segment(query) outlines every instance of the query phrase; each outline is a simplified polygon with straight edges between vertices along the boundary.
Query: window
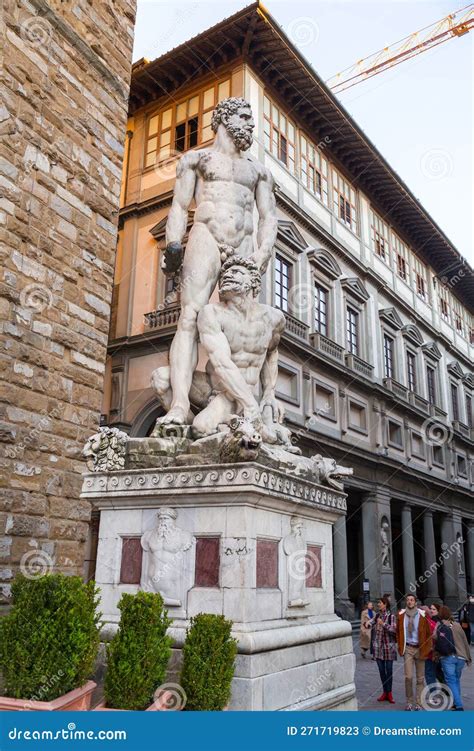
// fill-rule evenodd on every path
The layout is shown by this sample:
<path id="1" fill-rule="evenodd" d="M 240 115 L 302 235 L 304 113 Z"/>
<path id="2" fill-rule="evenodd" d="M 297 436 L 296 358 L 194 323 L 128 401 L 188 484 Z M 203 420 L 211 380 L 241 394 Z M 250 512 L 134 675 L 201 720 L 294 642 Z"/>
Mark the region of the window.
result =
<path id="1" fill-rule="evenodd" d="M 459 412 L 458 393 L 458 389 L 457 384 L 451 383 L 450 387 L 451 391 L 451 395 L 452 417 L 454 421 L 459 421 Z"/>
<path id="2" fill-rule="evenodd" d="M 467 325 L 465 325 L 464 310 L 461 304 L 453 297 L 452 300 L 453 320 L 454 326 L 456 330 L 460 335 L 464 337 L 466 335 Z"/>
<path id="3" fill-rule="evenodd" d="M 330 386 L 315 379 L 314 382 L 314 413 L 320 417 L 326 418 L 332 420 L 336 420 L 336 394 L 335 389 Z"/>
<path id="4" fill-rule="evenodd" d="M 416 258 L 414 258 L 414 270 L 415 290 L 417 295 L 421 298 L 426 301 L 428 299 L 427 288 L 427 271 L 425 266 Z"/>
<path id="5" fill-rule="evenodd" d="M 466 423 L 469 428 L 473 428 L 473 416 L 472 403 L 472 399 L 471 395 L 467 394 L 466 395 L 465 399 L 466 417 Z"/>
<path id="6" fill-rule="evenodd" d="M 315 285 L 314 298 L 314 330 L 327 337 L 327 291 L 318 285 Z"/>
<path id="7" fill-rule="evenodd" d="M 458 454 L 457 457 L 457 470 L 458 474 L 464 477 L 467 477 L 467 464 L 466 457 L 462 455 Z"/>
<path id="8" fill-rule="evenodd" d="M 436 466 L 444 467 L 444 445 L 432 445 L 432 456 L 433 464 L 438 465 Z"/>
<path id="9" fill-rule="evenodd" d="M 295 129 L 293 124 L 273 102 L 266 96 L 264 96 L 264 142 L 265 148 L 269 151 L 287 167 L 291 172 L 295 173 Z"/>
<path id="10" fill-rule="evenodd" d="M 348 427 L 359 432 L 367 433 L 367 410 L 366 406 L 349 398 L 348 409 Z"/>
<path id="11" fill-rule="evenodd" d="M 371 217 L 372 219 L 371 228 L 372 246 L 377 256 L 387 263 L 390 263 L 389 240 L 389 226 L 373 211 L 371 211 Z"/>
<path id="12" fill-rule="evenodd" d="M 300 140 L 301 164 L 301 178 L 304 185 L 327 206 L 329 201 L 328 194 L 328 164 L 326 160 L 319 151 L 305 136 L 301 135 Z"/>
<path id="13" fill-rule="evenodd" d="M 357 233 L 358 229 L 357 222 L 356 199 L 355 191 L 352 187 L 334 168 L 332 172 L 333 196 L 333 211 L 339 219 Z"/>
<path id="14" fill-rule="evenodd" d="M 158 161 L 168 158 L 177 152 L 183 152 L 211 139 L 213 135 L 211 127 L 211 121 L 212 113 L 217 103 L 230 96 L 230 78 L 226 80 L 214 83 L 181 102 L 151 116 L 148 122 L 148 134 L 146 148 L 145 167 L 151 167 Z"/>
<path id="15" fill-rule="evenodd" d="M 393 446 L 399 447 L 403 447 L 403 439 L 402 426 L 399 424 L 389 419 L 388 424 L 388 443 Z"/>
<path id="16" fill-rule="evenodd" d="M 404 244 L 396 234 L 392 233 L 392 245 L 396 259 L 396 272 L 399 278 L 408 283 L 409 283 L 410 255 L 410 252 L 406 245 Z"/>
<path id="17" fill-rule="evenodd" d="M 416 355 L 409 351 L 407 351 L 407 384 L 409 391 L 416 392 L 417 383 L 416 364 Z"/>
<path id="18" fill-rule="evenodd" d="M 384 333 L 383 341 L 384 357 L 384 370 L 386 378 L 393 379 L 394 341 L 391 337 Z"/>
<path id="19" fill-rule="evenodd" d="M 450 322 L 450 312 L 449 297 L 449 293 L 448 289 L 443 287 L 439 287 L 439 311 L 441 316 L 446 322 Z"/>
<path id="20" fill-rule="evenodd" d="M 359 345 L 358 340 L 358 313 L 350 307 L 347 307 L 346 316 L 346 330 L 347 348 L 350 353 L 356 355 L 358 354 Z"/>
<path id="21" fill-rule="evenodd" d="M 430 404 L 436 404 L 436 384 L 435 369 L 430 366 L 426 366 L 427 388 L 427 392 L 428 400 Z"/>
<path id="22" fill-rule="evenodd" d="M 278 255 L 276 255 L 275 262 L 275 281 L 274 286 L 275 306 L 286 312 L 289 312 L 288 297 L 291 281 L 291 264 Z"/>

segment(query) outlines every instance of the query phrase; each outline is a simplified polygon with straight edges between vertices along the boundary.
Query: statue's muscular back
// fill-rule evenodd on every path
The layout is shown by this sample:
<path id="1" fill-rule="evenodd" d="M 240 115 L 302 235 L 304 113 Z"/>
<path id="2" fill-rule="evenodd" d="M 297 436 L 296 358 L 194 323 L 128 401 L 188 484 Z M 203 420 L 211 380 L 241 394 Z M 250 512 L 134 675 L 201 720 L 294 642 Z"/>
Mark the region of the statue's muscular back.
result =
<path id="1" fill-rule="evenodd" d="M 241 255 L 248 256 L 253 253 L 253 213 L 256 187 L 259 180 L 269 179 L 267 170 L 249 155 L 231 156 L 211 148 L 195 152 L 186 156 L 191 160 L 197 176 L 195 192 L 196 209 L 194 221 L 205 225 L 219 246 L 228 245 Z"/>

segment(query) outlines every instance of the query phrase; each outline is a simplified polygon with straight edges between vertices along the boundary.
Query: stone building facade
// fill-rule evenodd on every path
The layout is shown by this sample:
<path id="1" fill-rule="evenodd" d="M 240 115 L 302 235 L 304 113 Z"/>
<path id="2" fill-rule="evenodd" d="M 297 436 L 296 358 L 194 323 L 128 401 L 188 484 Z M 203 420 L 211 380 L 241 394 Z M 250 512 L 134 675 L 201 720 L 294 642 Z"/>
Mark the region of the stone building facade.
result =
<path id="1" fill-rule="evenodd" d="M 164 363 L 179 315 L 179 293 L 185 279 L 165 277 L 159 267 L 177 160 L 182 152 L 211 142 L 210 116 L 216 102 L 228 96 L 244 96 L 251 104 L 256 124 L 253 153 L 272 170 L 276 183 L 279 229 L 274 261 L 264 280 L 262 299 L 284 310 L 288 322 L 282 343 L 278 395 L 286 411 L 286 419 L 306 454 L 322 453 L 354 468 L 354 476 L 347 483 L 348 515 L 337 522 L 334 531 L 334 578 L 338 606 L 353 614 L 365 596 L 375 597 L 389 591 L 398 600 L 407 590 L 457 606 L 474 586 L 473 432 L 474 274 L 470 267 L 262 7 L 256 3 L 155 61 L 142 60 L 134 65 L 125 156 L 103 422 L 126 430 L 133 436 L 149 435 L 160 410 L 150 385 L 151 370 Z"/>
<path id="2" fill-rule="evenodd" d="M 0 158 L 1 318 L 0 439 L 1 443 L 0 576 L 3 594 L 8 596 L 10 581 L 20 566 L 26 573 L 55 568 L 82 574 L 90 516 L 89 504 L 79 500 L 83 464 L 80 454 L 85 441 L 99 424 L 110 312 L 125 127 L 127 111 L 136 0 L 5 0 L 2 5 L 3 80 L 0 101 L 1 154 Z"/>

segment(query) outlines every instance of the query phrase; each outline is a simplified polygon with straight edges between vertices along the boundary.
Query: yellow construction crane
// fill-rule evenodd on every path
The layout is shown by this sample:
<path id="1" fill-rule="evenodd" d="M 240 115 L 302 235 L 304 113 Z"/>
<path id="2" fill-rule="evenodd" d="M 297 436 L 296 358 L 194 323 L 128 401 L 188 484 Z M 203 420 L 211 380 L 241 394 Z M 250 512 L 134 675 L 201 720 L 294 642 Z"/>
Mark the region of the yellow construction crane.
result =
<path id="1" fill-rule="evenodd" d="M 355 64 L 330 78 L 326 83 L 333 93 L 338 94 L 382 72 L 435 47 L 453 37 L 459 37 L 469 32 L 474 26 L 474 3 L 467 6 L 420 30 L 413 33 L 399 41 L 388 46 L 360 60 Z"/>

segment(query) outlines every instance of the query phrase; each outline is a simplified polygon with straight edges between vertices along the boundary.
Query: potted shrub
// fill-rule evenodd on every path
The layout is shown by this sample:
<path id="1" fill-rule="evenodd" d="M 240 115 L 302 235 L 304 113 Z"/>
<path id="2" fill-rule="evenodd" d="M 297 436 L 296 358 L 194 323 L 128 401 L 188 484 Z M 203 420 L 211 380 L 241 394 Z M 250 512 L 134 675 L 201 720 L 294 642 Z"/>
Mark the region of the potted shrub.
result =
<path id="1" fill-rule="evenodd" d="M 191 619 L 191 624 L 188 630 L 183 648 L 183 662 L 180 682 L 186 697 L 185 710 L 213 711 L 222 710 L 228 706 L 237 650 L 237 642 L 231 635 L 232 622 L 221 615 L 201 613 Z"/>
<path id="2" fill-rule="evenodd" d="M 6 695 L 0 698 L 0 710 L 85 710 L 90 708 L 91 695 L 96 686 L 94 682 L 86 679 L 92 674 L 99 645 L 100 615 L 97 611 L 98 592 L 93 582 L 84 583 L 80 577 L 54 573 L 32 579 L 19 574 L 12 584 L 13 603 L 11 611 L 0 621 L 0 669 L 3 674 Z"/>
<path id="3" fill-rule="evenodd" d="M 107 647 L 107 663 L 104 687 L 104 701 L 95 709 L 144 710 L 159 710 L 166 704 L 167 695 L 163 694 L 154 702 L 155 694 L 164 682 L 167 666 L 171 652 L 172 639 L 166 633 L 171 622 L 163 605 L 163 598 L 158 594 L 140 591 L 135 595 L 124 593 L 118 605 L 121 612 L 120 624 L 118 630 Z"/>

